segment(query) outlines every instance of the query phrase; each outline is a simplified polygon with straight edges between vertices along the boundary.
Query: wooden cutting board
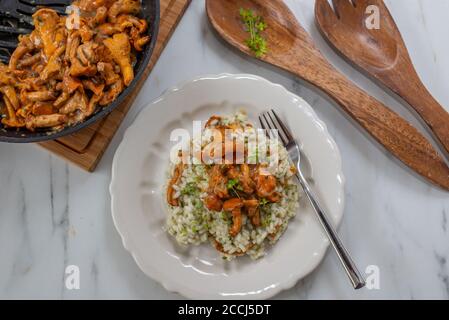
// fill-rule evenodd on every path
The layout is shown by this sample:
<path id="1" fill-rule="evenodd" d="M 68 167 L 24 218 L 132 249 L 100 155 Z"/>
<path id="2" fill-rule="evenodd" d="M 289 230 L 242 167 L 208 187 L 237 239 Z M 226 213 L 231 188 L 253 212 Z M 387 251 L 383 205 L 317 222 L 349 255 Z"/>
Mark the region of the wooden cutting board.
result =
<path id="1" fill-rule="evenodd" d="M 61 138 L 54 141 L 39 143 L 40 146 L 90 172 L 94 171 L 113 137 L 133 103 L 145 81 L 156 63 L 177 25 L 191 1 L 192 0 L 160 0 L 160 22 L 158 39 L 151 59 L 140 80 L 136 85 L 134 90 L 120 106 L 113 111 L 110 115 L 90 126 L 72 135 Z"/>

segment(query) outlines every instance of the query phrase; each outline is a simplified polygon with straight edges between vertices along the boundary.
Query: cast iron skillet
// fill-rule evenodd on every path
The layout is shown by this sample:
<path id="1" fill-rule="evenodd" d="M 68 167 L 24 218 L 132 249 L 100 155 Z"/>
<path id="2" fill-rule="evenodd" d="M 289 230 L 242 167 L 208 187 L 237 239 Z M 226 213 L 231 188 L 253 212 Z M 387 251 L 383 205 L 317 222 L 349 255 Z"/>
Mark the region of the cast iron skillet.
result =
<path id="1" fill-rule="evenodd" d="M 159 0 L 142 0 L 142 9 L 141 18 L 144 18 L 148 23 L 148 33 L 151 38 L 150 43 L 147 44 L 143 52 L 137 56 L 137 62 L 134 68 L 135 77 L 129 86 L 120 94 L 118 98 L 109 105 L 100 109 L 84 121 L 76 125 L 67 127 L 60 131 L 54 132 L 45 129 L 32 132 L 25 129 L 6 129 L 0 122 L 0 142 L 19 143 L 28 143 L 52 140 L 68 135 L 72 134 L 86 127 L 103 118 L 120 105 L 123 101 L 130 93 L 141 77 L 150 60 L 154 48 L 156 43 L 158 33 L 160 14 L 160 7 Z"/>

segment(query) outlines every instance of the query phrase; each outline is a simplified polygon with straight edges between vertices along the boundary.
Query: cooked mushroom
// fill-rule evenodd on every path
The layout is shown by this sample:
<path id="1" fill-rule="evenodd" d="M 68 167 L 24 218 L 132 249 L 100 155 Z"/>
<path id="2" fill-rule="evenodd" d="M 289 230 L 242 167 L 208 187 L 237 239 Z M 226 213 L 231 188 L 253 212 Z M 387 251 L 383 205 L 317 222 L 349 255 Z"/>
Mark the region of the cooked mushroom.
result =
<path id="1" fill-rule="evenodd" d="M 134 72 L 131 64 L 130 53 L 131 49 L 128 35 L 125 33 L 114 34 L 113 38 L 108 38 L 103 41 L 104 45 L 109 49 L 114 60 L 120 67 L 123 78 L 124 83 L 127 87 L 134 78 Z"/>
<path id="2" fill-rule="evenodd" d="M 140 9 L 140 1 L 138 0 L 120 0 L 115 2 L 114 2 L 110 8 L 108 13 L 108 17 L 111 22 L 115 22 L 117 18 L 119 15 L 124 13 L 128 14 L 132 14 L 134 15 L 138 13 Z"/>
<path id="3" fill-rule="evenodd" d="M 251 223 L 256 227 L 260 226 L 260 220 L 259 201 L 256 199 L 252 199 L 243 201 L 245 209 L 246 207 L 248 217 L 251 219 Z"/>
<path id="4" fill-rule="evenodd" d="M 183 164 L 179 164 L 175 167 L 174 171 L 172 179 L 171 179 L 167 188 L 167 201 L 170 205 L 175 206 L 179 206 L 179 204 L 178 199 L 174 197 L 175 193 L 174 185 L 176 185 L 178 181 L 182 174 L 184 168 Z"/>
<path id="5" fill-rule="evenodd" d="M 234 198 L 224 202 L 223 206 L 223 210 L 227 212 L 231 212 L 232 213 L 233 223 L 231 227 L 229 232 L 232 237 L 235 237 L 240 231 L 241 230 L 243 221 L 241 209 L 244 205 L 242 200 L 238 198 Z"/>
<path id="6" fill-rule="evenodd" d="M 219 165 L 214 165 L 210 171 L 209 174 L 209 191 L 214 194 L 216 194 L 219 198 L 223 199 L 228 197 L 229 195 L 226 183 L 227 183 L 227 179 L 224 176 Z"/>
<path id="7" fill-rule="evenodd" d="M 208 195 L 204 200 L 205 206 L 210 210 L 219 212 L 222 210 L 223 206 L 223 202 L 217 195 L 213 194 L 208 194 Z"/>
<path id="8" fill-rule="evenodd" d="M 67 121 L 67 117 L 65 115 L 59 114 L 53 114 L 49 115 L 33 116 L 28 116 L 25 122 L 26 126 L 29 130 L 33 130 L 36 128 L 54 127 L 64 123 Z"/>

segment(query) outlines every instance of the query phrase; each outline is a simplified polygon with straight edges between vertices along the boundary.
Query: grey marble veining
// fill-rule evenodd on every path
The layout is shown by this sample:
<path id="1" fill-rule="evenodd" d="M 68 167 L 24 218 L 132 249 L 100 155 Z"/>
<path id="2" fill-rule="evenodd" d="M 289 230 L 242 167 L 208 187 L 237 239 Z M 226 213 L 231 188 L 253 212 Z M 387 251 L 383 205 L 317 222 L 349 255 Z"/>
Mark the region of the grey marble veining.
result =
<path id="1" fill-rule="evenodd" d="M 340 234 L 361 266 L 376 265 L 380 268 L 380 290 L 352 291 L 334 254 L 329 252 L 320 266 L 293 288 L 278 295 L 278 299 L 390 299 L 449 298 L 449 234 L 448 229 L 449 195 L 419 179 L 385 153 L 361 132 L 332 104 L 315 91 L 288 74 L 241 56 L 217 39 L 206 19 L 203 0 L 194 0 L 104 157 L 95 173 L 88 174 L 34 146 L 0 144 L 0 298 L 105 299 L 115 298 L 134 299 L 168 298 L 177 299 L 182 297 L 168 292 L 141 272 L 124 248 L 112 222 L 108 189 L 112 158 L 125 130 L 144 106 L 168 88 L 198 75 L 227 72 L 256 74 L 283 85 L 308 101 L 327 125 L 341 150 L 346 180 L 346 208 Z M 449 61 L 448 26 L 449 0 L 388 0 L 388 5 L 403 35 L 419 74 L 433 95 L 449 109 Z M 313 0 L 288 0 L 288 4 L 323 52 L 337 67 L 360 86 L 399 113 L 419 128 L 424 128 L 405 107 L 339 58 L 321 38 L 313 22 Z M 81 273 L 81 290 L 67 290 L 64 283 L 66 265 L 78 265 Z"/>

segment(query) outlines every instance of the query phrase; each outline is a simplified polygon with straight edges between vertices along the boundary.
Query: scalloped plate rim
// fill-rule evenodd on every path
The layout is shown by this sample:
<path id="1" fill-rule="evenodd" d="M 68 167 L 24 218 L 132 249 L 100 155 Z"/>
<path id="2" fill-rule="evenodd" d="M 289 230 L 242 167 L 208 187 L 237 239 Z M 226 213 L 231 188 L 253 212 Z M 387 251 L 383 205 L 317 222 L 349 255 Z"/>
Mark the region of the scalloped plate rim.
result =
<path id="1" fill-rule="evenodd" d="M 139 119 L 145 118 L 141 115 L 152 111 L 152 107 L 165 99 L 172 94 L 182 90 L 188 85 L 199 81 L 216 80 L 227 78 L 235 79 L 246 78 L 261 81 L 270 86 L 280 88 L 286 95 L 299 100 L 310 113 L 311 118 L 323 127 L 323 133 L 331 144 L 337 158 L 337 165 L 340 187 L 341 212 L 336 215 L 336 228 L 340 226 L 344 214 L 345 200 L 344 189 L 345 191 L 346 180 L 342 170 L 342 159 L 338 146 L 328 130 L 327 126 L 318 116 L 311 106 L 302 98 L 286 89 L 283 85 L 275 83 L 257 75 L 241 73 L 241 74 L 222 73 L 218 74 L 207 74 L 196 77 L 190 80 L 184 81 L 164 91 L 160 96 L 149 103 L 138 112 L 132 123 L 126 130 L 113 158 L 111 180 L 109 188 L 111 199 L 111 212 L 114 225 L 121 238 L 122 243 L 124 247 L 131 255 L 140 269 L 149 277 L 163 286 L 168 291 L 174 293 L 178 293 L 185 297 L 193 299 L 210 299 L 205 295 L 190 288 L 185 287 L 170 280 L 163 281 L 159 278 L 155 269 L 145 264 L 135 252 L 129 236 L 123 226 L 119 224 L 114 204 L 115 197 L 114 197 L 116 174 L 119 159 L 124 145 L 133 131 L 138 127 Z M 284 281 L 281 281 L 269 290 L 256 294 L 248 294 L 238 298 L 249 299 L 268 299 L 278 294 L 295 286 L 297 282 L 307 276 L 318 267 L 324 258 L 330 243 L 327 241 L 325 246 L 317 256 L 314 263 L 306 270 L 299 275 L 292 276 Z"/>

